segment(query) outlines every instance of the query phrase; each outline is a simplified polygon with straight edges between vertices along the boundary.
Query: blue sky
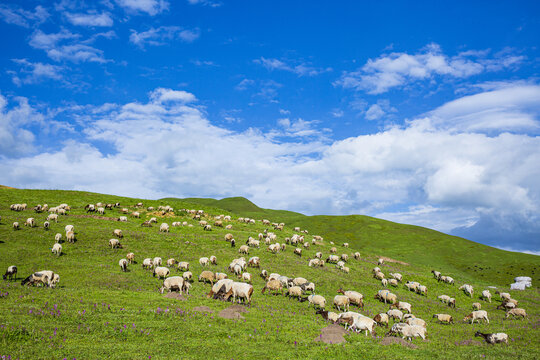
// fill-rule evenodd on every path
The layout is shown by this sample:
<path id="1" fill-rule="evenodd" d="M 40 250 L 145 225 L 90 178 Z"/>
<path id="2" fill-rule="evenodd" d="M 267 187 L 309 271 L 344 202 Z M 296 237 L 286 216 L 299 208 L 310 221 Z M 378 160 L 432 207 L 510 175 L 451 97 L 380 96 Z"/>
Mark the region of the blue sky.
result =
<path id="1" fill-rule="evenodd" d="M 1 55 L 0 92 L 0 183 L 18 187 L 76 189 L 150 198 L 200 196 L 207 197 L 245 196 L 262 207 L 285 209 L 311 214 L 363 214 L 424 226 L 506 249 L 540 253 L 540 99 L 538 35 L 540 31 L 540 5 L 536 2 L 452 2 L 332 2 L 169 0 L 61 1 L 4 1 L 0 6 Z"/>

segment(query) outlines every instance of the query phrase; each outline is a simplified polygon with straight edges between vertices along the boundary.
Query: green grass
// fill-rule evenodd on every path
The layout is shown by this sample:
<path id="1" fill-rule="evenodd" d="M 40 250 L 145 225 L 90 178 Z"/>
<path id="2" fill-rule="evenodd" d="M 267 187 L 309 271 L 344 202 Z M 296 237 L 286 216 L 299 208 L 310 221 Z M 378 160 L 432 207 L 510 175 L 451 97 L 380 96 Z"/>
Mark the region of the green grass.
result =
<path id="1" fill-rule="evenodd" d="M 503 320 L 504 311 L 494 310 L 499 301 L 488 303 L 480 301 L 489 314 L 491 323 L 471 325 L 460 323 L 481 291 L 491 284 L 505 290 L 515 275 L 530 275 L 537 286 L 539 257 L 502 251 L 423 228 L 398 224 L 363 216 L 306 216 L 291 212 L 262 209 L 242 198 L 212 199 L 164 199 L 157 201 L 134 199 L 85 192 L 5 189 L 0 189 L 0 271 L 15 263 L 19 267 L 18 282 L 0 282 L 0 356 L 25 359 L 127 359 L 232 358 L 238 359 L 343 358 L 442 358 L 539 358 L 540 295 L 537 287 L 513 294 L 530 315 L 528 320 Z M 402 285 L 393 290 L 401 300 L 412 303 L 415 315 L 428 321 L 428 341 L 414 340 L 419 349 L 380 345 L 380 338 L 354 334 L 346 336 L 347 344 L 329 345 L 312 341 L 326 324 L 308 305 L 279 296 L 261 295 L 264 284 L 256 269 L 247 270 L 255 276 L 253 304 L 243 320 L 236 321 L 219 318 L 217 313 L 231 304 L 205 298 L 210 286 L 195 282 L 186 301 L 165 298 L 157 290 L 161 283 L 140 266 L 144 257 L 158 257 L 189 261 L 195 277 L 202 271 L 197 260 L 202 256 L 216 255 L 219 263 L 210 270 L 226 272 L 228 263 L 239 254 L 222 239 L 227 232 L 233 232 L 238 244 L 264 230 L 263 224 L 248 225 L 232 221 L 233 230 L 217 229 L 207 233 L 193 220 L 179 212 L 163 221 L 188 221 L 193 227 L 172 227 L 169 234 L 158 233 L 159 225 L 144 229 L 140 225 L 149 215 L 143 210 L 141 219 L 130 218 L 128 223 L 84 217 L 84 204 L 100 202 L 118 202 L 127 207 L 142 201 L 145 206 L 171 205 L 177 210 L 183 208 L 203 209 L 211 215 L 226 214 L 286 222 L 286 230 L 277 233 L 279 243 L 293 234 L 292 226 L 298 226 L 325 237 L 324 244 L 305 250 L 302 258 L 293 255 L 291 245 L 281 254 L 271 254 L 263 247 L 251 251 L 250 256 L 260 256 L 263 269 L 292 277 L 301 275 L 317 284 L 316 292 L 325 296 L 330 305 L 338 287 L 356 290 L 364 294 L 366 301 L 365 314 L 372 316 L 389 308 L 372 298 L 381 285 L 370 274 L 379 254 L 409 263 L 409 265 L 390 263 L 382 266 L 383 273 L 401 272 L 405 280 L 415 280 L 429 287 L 427 298 L 407 291 Z M 330 242 L 350 242 L 350 249 L 338 248 L 339 253 L 361 252 L 362 260 L 349 260 L 350 274 L 344 274 L 330 264 L 323 269 L 308 268 L 307 261 L 318 250 L 328 255 Z M 51 206 L 66 202 L 74 208 L 47 232 L 42 226 L 47 214 L 36 214 L 31 210 L 15 212 L 9 210 L 9 204 L 26 202 L 30 206 L 47 203 Z M 455 346 L 456 342 L 471 339 L 476 330 L 488 332 L 506 331 L 512 340 L 508 346 Z M 20 280 L 34 271 L 51 269 L 62 276 L 57 289 L 20 287 Z M 66 224 L 75 225 L 78 241 L 74 244 L 62 243 L 65 255 L 57 257 L 50 253 L 56 232 L 62 233 Z M 126 273 L 119 271 L 118 260 L 133 250 L 139 262 Z M 124 230 L 123 249 L 110 250 L 107 243 L 116 227 Z M 456 286 L 439 284 L 430 275 L 432 267 L 456 278 Z M 449 326 L 431 323 L 431 315 L 440 312 L 450 313 L 459 321 Z M 12 231 L 12 221 L 23 223 L 27 217 L 35 217 L 39 227 Z M 436 301 L 436 296 L 444 293 L 457 298 L 457 309 L 451 309 Z M 468 298 L 456 288 L 465 281 L 475 286 L 475 299 Z M 209 315 L 193 312 L 193 307 L 205 305 L 216 311 Z M 119 217 L 119 209 L 106 212 L 105 217 Z M 377 336 L 383 336 L 387 329 L 377 328 Z"/>

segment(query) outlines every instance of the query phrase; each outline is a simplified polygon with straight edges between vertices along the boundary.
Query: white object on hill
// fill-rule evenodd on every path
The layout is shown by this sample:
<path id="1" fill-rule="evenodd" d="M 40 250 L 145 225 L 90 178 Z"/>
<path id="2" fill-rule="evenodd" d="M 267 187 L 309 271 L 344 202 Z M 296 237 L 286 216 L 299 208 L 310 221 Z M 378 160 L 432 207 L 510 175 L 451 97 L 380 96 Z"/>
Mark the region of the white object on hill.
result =
<path id="1" fill-rule="evenodd" d="M 515 283 L 510 284 L 511 291 L 512 290 L 524 290 L 527 288 L 532 286 L 532 279 L 529 277 L 518 277 L 514 278 Z"/>

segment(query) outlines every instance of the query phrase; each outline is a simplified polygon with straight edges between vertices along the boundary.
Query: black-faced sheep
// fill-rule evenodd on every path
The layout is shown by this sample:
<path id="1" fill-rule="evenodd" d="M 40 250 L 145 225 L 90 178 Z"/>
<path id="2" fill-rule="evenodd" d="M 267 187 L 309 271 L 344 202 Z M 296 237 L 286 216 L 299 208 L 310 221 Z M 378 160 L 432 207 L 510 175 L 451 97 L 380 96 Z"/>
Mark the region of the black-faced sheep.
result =
<path id="1" fill-rule="evenodd" d="M 3 276 L 3 280 L 7 280 L 8 276 L 10 281 L 15 279 L 16 281 L 17 267 L 18 266 L 13 265 L 8 267 L 6 272 Z"/>

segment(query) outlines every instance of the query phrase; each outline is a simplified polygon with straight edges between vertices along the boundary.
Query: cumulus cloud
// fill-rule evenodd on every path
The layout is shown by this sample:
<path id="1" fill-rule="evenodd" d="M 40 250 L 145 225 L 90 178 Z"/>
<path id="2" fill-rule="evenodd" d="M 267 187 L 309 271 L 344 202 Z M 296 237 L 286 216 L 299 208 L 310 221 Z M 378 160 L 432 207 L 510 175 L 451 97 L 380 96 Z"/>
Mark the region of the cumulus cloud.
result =
<path id="1" fill-rule="evenodd" d="M 62 72 L 64 68 L 60 66 L 49 64 L 45 64 L 40 62 L 34 63 L 30 62 L 26 59 L 13 59 L 14 62 L 20 66 L 19 72 L 11 71 L 12 79 L 15 85 L 20 86 L 23 84 L 31 84 L 38 83 L 47 79 L 62 80 Z"/>
<path id="2" fill-rule="evenodd" d="M 497 53 L 493 58 L 487 58 L 489 51 L 473 51 L 463 52 L 451 57 L 443 53 L 439 45 L 435 44 L 430 44 L 416 54 L 397 52 L 382 55 L 376 59 L 369 59 L 365 65 L 353 72 L 345 72 L 333 85 L 365 91 L 371 94 L 382 94 L 393 88 L 402 87 L 410 83 L 431 79 L 436 76 L 452 78 L 465 78 L 485 72 L 491 72 L 514 67 L 520 64 L 525 58 L 521 56 L 512 54 L 510 50 Z"/>
<path id="3" fill-rule="evenodd" d="M 116 0 L 116 3 L 127 11 L 135 13 L 146 13 L 152 16 L 156 15 L 164 11 L 168 10 L 169 6 L 169 2 L 165 0 Z"/>
<path id="4" fill-rule="evenodd" d="M 91 62 L 104 63 L 108 61 L 104 57 L 103 51 L 79 41 L 80 35 L 72 33 L 66 29 L 62 29 L 60 32 L 47 34 L 40 30 L 36 30 L 31 36 L 29 44 L 35 48 L 43 50 L 47 53 L 48 57 L 56 61 L 69 61 L 77 63 L 80 62 Z"/>
<path id="5" fill-rule="evenodd" d="M 89 12 L 91 13 L 66 13 L 65 15 L 69 22 L 74 25 L 80 26 L 103 27 L 111 27 L 113 24 L 113 20 L 109 14 L 105 12 L 101 13 Z"/>
<path id="6" fill-rule="evenodd" d="M 0 183 L 24 187 L 49 187 L 97 191 L 142 197 L 183 196 L 246 196 L 263 207 L 287 209 L 313 214 L 340 214 L 361 213 L 457 233 L 461 228 L 475 231 L 492 229 L 491 234 L 503 234 L 505 230 L 527 229 L 526 234 L 538 234 L 540 194 L 540 137 L 521 132 L 469 131 L 470 126 L 461 125 L 459 132 L 450 127 L 455 112 L 443 112 L 446 105 L 400 126 L 393 126 L 372 134 L 356 136 L 332 142 L 317 121 L 286 117 L 280 118 L 275 129 L 265 132 L 255 128 L 239 132 L 212 124 L 196 104 L 196 96 L 183 91 L 159 88 L 150 93 L 148 101 L 104 106 L 93 112 L 86 106 L 81 139 L 66 142 L 61 150 L 44 151 L 16 160 L 4 154 L 0 163 Z M 518 249 L 539 250 L 539 238 L 535 235 L 526 243 L 512 242 Z M 539 112 L 529 101 L 516 104 L 517 110 L 538 116 Z M 455 101 L 478 101 L 478 108 L 485 106 L 484 100 L 473 95 Z M 105 142 L 112 149 L 105 153 L 99 150 Z M 517 86 L 514 91 L 527 91 Z M 16 133 L 16 125 L 8 133 Z"/>
<path id="7" fill-rule="evenodd" d="M 37 26 L 43 23 L 49 18 L 50 14 L 45 8 L 40 5 L 35 7 L 33 11 L 24 10 L 23 8 L 12 5 L 0 4 L 0 18 L 7 23 L 29 28 L 33 26 Z"/>
<path id="8" fill-rule="evenodd" d="M 259 64 L 263 66 L 269 70 L 281 70 L 291 72 L 296 74 L 299 76 L 315 76 L 320 74 L 326 72 L 332 71 L 332 68 L 317 68 L 310 65 L 304 62 L 301 62 L 295 65 L 287 63 L 287 62 L 273 58 L 268 59 L 268 58 L 261 57 L 260 59 L 255 59 L 253 63 Z"/>
<path id="9" fill-rule="evenodd" d="M 384 99 L 379 99 L 376 104 L 372 104 L 365 112 L 365 118 L 368 120 L 377 120 L 383 117 L 389 113 L 397 112 L 397 109 L 391 106 L 388 100 Z"/>
<path id="10" fill-rule="evenodd" d="M 186 29 L 176 26 L 163 26 L 156 28 L 150 28 L 149 30 L 142 32 L 138 32 L 132 29 L 130 37 L 130 42 L 142 48 L 143 48 L 147 45 L 158 46 L 165 45 L 167 41 L 178 40 L 188 43 L 192 42 L 199 38 L 201 32 L 197 29 L 191 29 L 193 30 Z"/>

